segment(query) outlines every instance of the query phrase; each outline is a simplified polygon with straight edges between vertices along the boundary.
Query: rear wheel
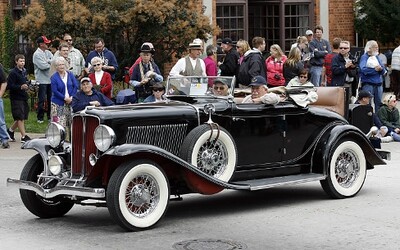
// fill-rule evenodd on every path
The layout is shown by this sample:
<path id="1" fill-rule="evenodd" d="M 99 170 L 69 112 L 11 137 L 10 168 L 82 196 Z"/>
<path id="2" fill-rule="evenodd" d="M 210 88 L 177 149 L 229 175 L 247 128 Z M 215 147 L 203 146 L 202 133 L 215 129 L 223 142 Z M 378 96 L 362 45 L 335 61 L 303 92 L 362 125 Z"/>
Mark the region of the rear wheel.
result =
<path id="1" fill-rule="evenodd" d="M 345 198 L 355 196 L 361 189 L 364 183 L 366 176 L 366 160 L 362 150 L 354 141 L 343 141 L 337 144 L 330 160 L 327 179 L 321 181 L 321 184 L 325 192 L 333 198 Z"/>
<path id="2" fill-rule="evenodd" d="M 28 190 L 20 189 L 20 195 L 23 202 L 26 208 L 32 213 L 37 216 L 41 218 L 51 218 L 63 216 L 65 214 L 73 207 L 74 203 L 56 197 L 50 199 L 46 199 L 38 195 L 33 191 Z M 38 154 L 30 159 L 26 164 L 21 174 L 20 179 L 25 181 L 29 181 L 37 183 L 38 177 L 44 170 L 43 161 L 40 155 Z"/>
<path id="3" fill-rule="evenodd" d="M 121 227 L 127 230 L 132 231 L 149 228 L 155 225 L 162 217 L 165 213 L 167 209 L 169 201 L 170 191 L 168 180 L 163 170 L 158 165 L 151 161 L 145 160 L 136 160 L 123 164 L 115 170 L 110 179 L 107 190 L 107 206 L 111 216 Z"/>

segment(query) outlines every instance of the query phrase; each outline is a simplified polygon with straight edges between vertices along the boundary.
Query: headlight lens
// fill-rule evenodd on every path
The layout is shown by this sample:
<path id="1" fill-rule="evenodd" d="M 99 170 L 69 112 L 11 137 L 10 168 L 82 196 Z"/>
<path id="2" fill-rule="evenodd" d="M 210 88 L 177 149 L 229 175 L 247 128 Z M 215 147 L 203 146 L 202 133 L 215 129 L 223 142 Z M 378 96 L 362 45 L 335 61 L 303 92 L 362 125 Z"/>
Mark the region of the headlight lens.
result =
<path id="1" fill-rule="evenodd" d="M 60 157 L 58 156 L 51 156 L 48 161 L 48 165 L 50 172 L 54 175 L 58 175 L 60 174 L 63 167 L 63 163 Z"/>
<path id="2" fill-rule="evenodd" d="M 98 150 L 103 151 L 103 152 L 110 148 L 114 143 L 115 141 L 115 134 L 113 130 L 109 127 L 105 125 L 100 125 L 95 129 L 94 134 L 94 142 Z"/>
<path id="3" fill-rule="evenodd" d="M 49 143 L 52 147 L 56 147 L 60 146 L 63 141 L 64 143 L 65 137 L 65 130 L 62 125 L 53 122 L 49 124 L 47 129 L 46 132 L 46 137 Z"/>

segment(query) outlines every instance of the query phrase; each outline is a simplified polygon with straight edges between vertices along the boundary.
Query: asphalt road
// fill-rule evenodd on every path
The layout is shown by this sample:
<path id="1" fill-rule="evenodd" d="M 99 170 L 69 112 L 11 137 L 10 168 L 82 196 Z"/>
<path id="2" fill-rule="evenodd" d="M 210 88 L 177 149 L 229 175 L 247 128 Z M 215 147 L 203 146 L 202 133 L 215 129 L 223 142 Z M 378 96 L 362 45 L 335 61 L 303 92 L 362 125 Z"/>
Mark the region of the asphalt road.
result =
<path id="1" fill-rule="evenodd" d="M 255 192 L 224 191 L 214 196 L 190 195 L 184 196 L 183 201 L 172 201 L 164 218 L 153 229 L 137 232 L 125 232 L 113 222 L 106 208 L 75 206 L 65 217 L 54 219 L 38 219 L 23 206 L 17 189 L 6 187 L 6 177 L 18 178 L 25 163 L 36 152 L 29 150 L 20 150 L 20 142 L 13 142 L 9 150 L 0 150 L 0 249 L 168 249 L 350 249 L 400 249 L 400 167 L 400 148 L 397 142 L 383 144 L 383 148 L 392 151 L 392 160 L 385 166 L 378 166 L 373 170 L 368 171 L 367 178 L 363 188 L 357 196 L 349 199 L 335 200 L 327 197 L 318 183 L 313 183 L 282 187 Z"/>

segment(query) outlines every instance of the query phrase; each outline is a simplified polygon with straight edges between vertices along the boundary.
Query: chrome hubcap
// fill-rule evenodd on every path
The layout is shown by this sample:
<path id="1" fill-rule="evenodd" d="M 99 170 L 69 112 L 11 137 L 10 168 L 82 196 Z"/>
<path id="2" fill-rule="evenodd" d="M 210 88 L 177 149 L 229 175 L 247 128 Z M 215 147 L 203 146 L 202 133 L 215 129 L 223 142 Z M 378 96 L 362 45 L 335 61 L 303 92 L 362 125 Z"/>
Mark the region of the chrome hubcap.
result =
<path id="1" fill-rule="evenodd" d="M 222 143 L 218 141 L 214 143 L 208 141 L 202 145 L 198 153 L 197 160 L 197 167 L 202 171 L 210 175 L 218 178 L 225 170 L 227 164 L 228 156 L 227 150 Z"/>
<path id="2" fill-rule="evenodd" d="M 159 197 L 160 193 L 159 188 L 156 181 L 152 176 L 148 175 L 141 175 L 136 177 L 131 181 L 126 189 L 125 195 L 125 199 L 126 205 L 128 209 L 134 216 L 139 217 L 144 217 L 152 212 L 156 207 L 159 201 Z"/>
<path id="3" fill-rule="evenodd" d="M 335 167 L 335 176 L 337 181 L 342 187 L 347 188 L 351 186 L 355 181 L 358 177 L 360 173 L 360 163 L 357 158 L 355 153 L 352 151 L 348 151 L 350 152 L 342 152 L 338 157 L 336 160 Z"/>

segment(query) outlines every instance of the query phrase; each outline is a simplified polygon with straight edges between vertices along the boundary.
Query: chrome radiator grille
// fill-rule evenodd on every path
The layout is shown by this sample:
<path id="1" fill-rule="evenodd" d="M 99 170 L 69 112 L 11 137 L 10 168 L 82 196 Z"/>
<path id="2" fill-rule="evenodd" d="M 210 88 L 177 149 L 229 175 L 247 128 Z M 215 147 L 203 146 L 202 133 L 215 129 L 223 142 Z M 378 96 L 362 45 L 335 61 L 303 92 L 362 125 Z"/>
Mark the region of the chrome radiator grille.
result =
<path id="1" fill-rule="evenodd" d="M 95 130 L 99 124 L 99 119 L 95 117 L 83 116 L 74 116 L 72 123 L 72 133 L 71 142 L 73 146 L 72 149 L 72 174 L 89 174 L 91 170 L 91 166 L 89 163 L 89 155 L 92 153 L 96 153 L 96 149 L 93 136 Z"/>
<path id="2" fill-rule="evenodd" d="M 177 155 L 184 138 L 185 138 L 187 128 L 187 124 L 170 124 L 168 125 L 157 125 L 141 126 L 137 126 L 129 127 L 126 139 L 126 143 L 133 144 L 144 144 L 153 145 L 162 148 L 171 153 Z"/>

